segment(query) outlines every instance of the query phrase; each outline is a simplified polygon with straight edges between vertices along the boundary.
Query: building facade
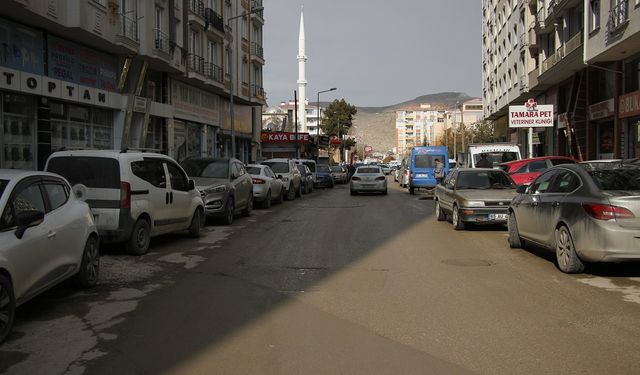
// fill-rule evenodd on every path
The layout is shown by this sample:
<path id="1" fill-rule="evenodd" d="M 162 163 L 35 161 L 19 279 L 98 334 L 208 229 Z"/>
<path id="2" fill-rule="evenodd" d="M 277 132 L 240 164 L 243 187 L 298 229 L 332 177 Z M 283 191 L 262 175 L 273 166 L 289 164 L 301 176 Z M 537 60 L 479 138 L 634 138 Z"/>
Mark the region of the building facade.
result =
<path id="1" fill-rule="evenodd" d="M 260 138 L 261 107 L 266 103 L 262 83 L 263 54 L 262 47 L 263 12 L 256 12 L 244 17 L 232 18 L 262 6 L 261 2 L 250 2 L 235 0 L 152 0 L 32 1 L 12 0 L 3 3 L 0 13 L 0 132 L 0 168 L 42 169 L 50 153 L 63 147 L 106 149 L 140 148 L 162 152 L 180 160 L 190 156 L 231 156 L 232 130 L 236 140 L 236 156 L 245 161 L 255 160 Z M 231 84 L 234 92 L 234 105 L 231 111 Z"/>
<path id="2" fill-rule="evenodd" d="M 442 132 L 442 128 L 445 120 L 445 111 L 433 108 L 428 104 L 422 104 L 418 106 L 408 107 L 396 111 L 396 145 L 395 149 L 398 155 L 407 155 L 413 147 L 417 146 L 438 145 L 437 136 Z"/>

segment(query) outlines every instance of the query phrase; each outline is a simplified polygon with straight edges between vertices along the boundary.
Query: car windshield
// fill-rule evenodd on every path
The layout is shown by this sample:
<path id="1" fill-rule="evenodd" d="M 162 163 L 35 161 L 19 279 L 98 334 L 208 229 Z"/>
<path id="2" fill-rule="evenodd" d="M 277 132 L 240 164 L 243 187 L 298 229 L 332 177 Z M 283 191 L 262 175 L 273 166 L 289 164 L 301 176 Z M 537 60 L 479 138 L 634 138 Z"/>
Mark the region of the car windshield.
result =
<path id="1" fill-rule="evenodd" d="M 310 168 L 311 173 L 316 171 L 316 164 L 312 162 L 303 162 L 303 164 Z"/>
<path id="2" fill-rule="evenodd" d="M 339 166 L 333 166 L 332 168 L 331 166 L 331 171 L 334 172 L 343 173 L 344 171 L 343 167 Z"/>
<path id="3" fill-rule="evenodd" d="M 210 160 L 188 159 L 181 164 L 188 176 L 192 177 L 215 178 L 227 178 L 229 174 L 229 164 L 227 160 L 214 161 Z"/>
<path id="4" fill-rule="evenodd" d="M 66 178 L 72 186 L 78 184 L 82 184 L 89 188 L 97 188 L 120 189 L 120 168 L 117 159 L 102 157 L 86 157 L 74 156 L 72 157 L 55 157 L 50 159 L 47 167 L 47 171 L 59 174 Z"/>
<path id="5" fill-rule="evenodd" d="M 4 191 L 9 182 L 8 180 L 0 180 L 0 198 L 1 198 Z"/>
<path id="6" fill-rule="evenodd" d="M 424 155 L 420 154 L 422 155 L 416 155 L 415 158 L 415 167 L 418 168 L 434 168 L 435 166 L 435 159 L 438 159 L 441 163 L 444 159 L 444 155 Z"/>
<path id="7" fill-rule="evenodd" d="M 306 173 L 305 166 L 303 165 L 297 165 L 298 170 L 302 173 Z"/>
<path id="8" fill-rule="evenodd" d="M 273 171 L 275 173 L 289 173 L 289 166 L 287 162 L 263 162 L 262 164 L 269 166 Z"/>
<path id="9" fill-rule="evenodd" d="M 329 173 L 330 171 L 329 167 L 327 166 L 317 166 L 317 172 L 324 173 Z"/>
<path id="10" fill-rule="evenodd" d="M 599 188 L 606 191 L 611 190 L 640 190 L 640 168 L 635 166 L 625 166 L 617 168 L 596 168 L 588 171 L 589 174 Z"/>
<path id="11" fill-rule="evenodd" d="M 502 163 L 511 161 L 518 160 L 518 156 L 516 152 L 486 152 L 487 160 L 491 162 L 495 166 Z M 473 154 L 474 160 L 474 164 L 477 164 L 480 159 L 482 154 Z"/>
<path id="12" fill-rule="evenodd" d="M 356 173 L 380 173 L 380 169 L 377 167 L 361 167 L 357 169 Z"/>
<path id="13" fill-rule="evenodd" d="M 460 172 L 457 181 L 456 189 L 500 189 L 515 188 L 515 185 L 507 174 L 500 170 L 496 170 L 494 171 L 472 171 Z"/>
<path id="14" fill-rule="evenodd" d="M 259 167 L 247 167 L 246 169 L 247 173 L 251 174 L 252 175 L 260 175 L 261 173 L 261 168 Z"/>

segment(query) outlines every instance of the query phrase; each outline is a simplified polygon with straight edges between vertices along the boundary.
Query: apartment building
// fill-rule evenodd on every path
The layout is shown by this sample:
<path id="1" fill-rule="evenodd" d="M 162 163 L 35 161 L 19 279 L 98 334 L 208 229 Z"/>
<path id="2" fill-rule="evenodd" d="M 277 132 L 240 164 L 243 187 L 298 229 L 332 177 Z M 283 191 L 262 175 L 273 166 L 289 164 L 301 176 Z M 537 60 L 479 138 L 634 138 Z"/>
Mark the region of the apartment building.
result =
<path id="1" fill-rule="evenodd" d="M 408 107 L 395 111 L 396 115 L 396 145 L 395 149 L 398 155 L 403 155 L 408 154 L 413 147 L 427 145 L 436 145 L 437 141 L 436 137 L 441 132 L 439 129 L 444 122 L 444 111 L 434 108 L 429 104 L 421 104 L 421 105 Z"/>
<path id="2" fill-rule="evenodd" d="M 463 152 L 463 145 L 474 141 L 471 136 L 462 137 L 462 134 L 467 134 L 479 123 L 483 121 L 485 115 L 483 101 L 481 98 L 474 98 L 458 104 L 453 108 L 444 112 L 442 116 L 442 124 L 436 127 L 436 132 L 435 137 L 439 143 L 448 146 L 451 155 L 454 156 L 459 152 Z M 451 135 L 454 133 L 456 134 L 455 143 Z"/>
<path id="3" fill-rule="evenodd" d="M 259 139 L 261 108 L 266 102 L 261 78 L 264 61 L 262 49 L 263 12 L 256 12 L 244 17 L 232 18 L 262 6 L 261 1 L 223 0 L 92 0 L 76 1 L 58 0 L 46 1 L 7 0 L 0 10 L 0 147 L 0 168 L 42 169 L 49 154 L 62 147 L 107 149 L 134 148 L 150 149 L 167 154 L 180 160 L 190 156 L 231 156 L 231 139 L 236 138 L 236 155 L 245 161 L 254 160 Z M 232 84 L 234 96 L 233 112 L 230 99 Z"/>
<path id="4" fill-rule="evenodd" d="M 527 72 L 527 86 L 522 85 L 510 95 L 507 84 L 507 92 L 492 80 L 492 74 L 500 70 L 493 62 L 502 58 L 492 48 L 484 48 L 483 95 L 487 118 L 493 120 L 503 140 L 521 143 L 526 153 L 526 130 L 507 129 L 508 105 L 521 105 L 525 98 L 533 98 L 537 104 L 554 104 L 554 127 L 534 129 L 534 155 L 569 155 L 581 160 L 638 157 L 638 129 L 640 110 L 639 82 L 640 26 L 640 0 L 584 0 L 510 1 L 484 0 L 483 8 L 483 41 L 490 47 L 492 39 L 499 43 L 508 31 L 509 18 L 516 14 L 528 25 L 526 30 L 517 29 L 528 41 L 523 67 Z"/>

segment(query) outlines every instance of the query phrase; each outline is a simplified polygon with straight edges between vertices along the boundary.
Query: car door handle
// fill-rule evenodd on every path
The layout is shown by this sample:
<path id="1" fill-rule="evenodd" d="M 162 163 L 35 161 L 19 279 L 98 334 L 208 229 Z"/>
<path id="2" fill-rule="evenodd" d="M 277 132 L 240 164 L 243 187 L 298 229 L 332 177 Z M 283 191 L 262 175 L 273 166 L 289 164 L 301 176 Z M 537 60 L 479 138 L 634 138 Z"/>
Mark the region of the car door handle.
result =
<path id="1" fill-rule="evenodd" d="M 169 192 L 164 193 L 166 194 L 165 198 L 165 202 L 168 206 L 169 202 Z"/>
<path id="2" fill-rule="evenodd" d="M 49 239 L 53 239 L 56 235 L 57 233 L 54 231 L 49 231 L 47 235 L 48 240 Z"/>
<path id="3" fill-rule="evenodd" d="M 170 201 L 169 201 L 171 205 L 173 202 L 173 192 L 168 193 L 170 194 L 169 197 L 170 197 Z"/>

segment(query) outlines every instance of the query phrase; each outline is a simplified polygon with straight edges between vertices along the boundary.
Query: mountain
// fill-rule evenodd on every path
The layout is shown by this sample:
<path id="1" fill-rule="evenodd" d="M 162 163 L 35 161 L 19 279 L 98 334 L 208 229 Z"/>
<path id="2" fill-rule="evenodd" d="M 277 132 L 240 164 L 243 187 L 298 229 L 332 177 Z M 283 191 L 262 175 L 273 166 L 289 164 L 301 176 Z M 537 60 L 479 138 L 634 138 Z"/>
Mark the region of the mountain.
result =
<path id="1" fill-rule="evenodd" d="M 443 92 L 440 93 L 424 95 L 411 100 L 396 104 L 382 107 L 358 107 L 358 112 L 376 113 L 385 112 L 392 112 L 406 106 L 416 106 L 422 104 L 442 105 L 447 108 L 453 108 L 457 101 L 461 103 L 468 100 L 473 99 L 473 98 L 464 93 L 454 92 Z"/>

